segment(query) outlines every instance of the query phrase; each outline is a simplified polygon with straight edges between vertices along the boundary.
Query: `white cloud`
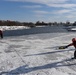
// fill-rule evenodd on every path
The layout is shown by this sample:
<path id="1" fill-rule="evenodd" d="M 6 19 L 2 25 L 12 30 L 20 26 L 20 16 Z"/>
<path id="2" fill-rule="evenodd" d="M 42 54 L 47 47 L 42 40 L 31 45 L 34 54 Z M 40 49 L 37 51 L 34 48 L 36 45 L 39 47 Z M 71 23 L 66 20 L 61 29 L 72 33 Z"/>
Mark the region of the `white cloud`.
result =
<path id="1" fill-rule="evenodd" d="M 48 4 L 48 6 L 53 7 L 64 8 L 71 8 L 76 7 L 76 4 Z"/>
<path id="2" fill-rule="evenodd" d="M 35 14 L 34 16 L 37 18 L 43 18 L 45 16 L 41 14 Z"/>
<path id="3" fill-rule="evenodd" d="M 54 16 L 50 18 L 52 19 L 50 20 L 57 20 L 55 21 L 59 20 L 63 20 L 61 21 L 69 19 L 74 20 L 73 18 L 76 18 L 74 16 L 76 15 L 76 11 L 75 7 L 76 9 L 76 4 L 74 3 L 70 3 L 71 0 L 6 0 L 4 1 L 9 1 L 22 2 L 28 2 L 37 3 L 37 5 L 29 6 L 30 5 L 24 6 L 26 5 L 20 7 L 27 8 L 33 8 L 31 9 L 36 8 L 41 8 L 42 6 L 38 4 L 43 4 L 49 7 L 50 7 L 50 9 L 48 8 L 50 10 L 47 11 L 46 9 L 38 10 L 36 9 L 34 12 L 33 10 L 34 14 L 33 14 L 36 18 L 39 17 L 41 19 L 45 17 L 48 16 L 49 13 L 49 16 Z M 57 8 L 61 8 L 59 9 L 53 9 L 52 11 L 51 7 Z M 61 9 L 63 10 L 60 10 Z M 46 11 L 43 11 L 44 10 Z M 51 12 L 50 13 L 50 11 L 51 11 Z M 63 17 L 63 18 L 62 19 L 62 17 Z M 46 17 L 46 19 L 47 19 L 47 18 Z M 42 17 L 42 18 L 41 18 L 41 17 Z"/>
<path id="4" fill-rule="evenodd" d="M 54 16 L 58 15 L 60 15 L 58 16 L 70 14 L 74 11 L 70 9 L 62 9 L 60 10 L 54 10 L 50 12 L 47 13 L 50 15 L 56 15 Z"/>
<path id="5" fill-rule="evenodd" d="M 62 10 L 56 11 L 56 14 L 61 14 L 70 13 L 72 10 L 67 9 L 69 10 L 65 9 L 64 9 Z"/>
<path id="6" fill-rule="evenodd" d="M 66 18 L 75 18 L 75 16 L 73 15 L 67 15 Z"/>
<path id="7" fill-rule="evenodd" d="M 45 18 L 46 15 L 50 13 L 46 11 L 36 10 L 32 12 L 36 13 L 33 15 L 37 18 L 41 18 L 39 19 Z"/>
<path id="8" fill-rule="evenodd" d="M 26 1 L 24 2 L 28 1 L 27 2 L 39 3 L 43 4 L 54 3 L 63 3 L 69 0 L 16 0 L 19 1 Z"/>
<path id="9" fill-rule="evenodd" d="M 68 1 L 70 0 L 6 0 L 4 1 L 9 1 L 22 2 L 30 2 L 35 3 L 44 4 L 51 7 L 58 7 L 67 8 L 76 7 L 76 4 L 69 4 Z M 67 3 L 67 4 L 66 5 L 66 3 Z"/>
<path id="10" fill-rule="evenodd" d="M 39 5 L 35 5 L 29 6 L 24 5 L 20 7 L 25 8 L 40 8 L 43 7 Z"/>
<path id="11" fill-rule="evenodd" d="M 43 4 L 52 3 L 63 3 L 69 0 L 4 0 L 6 1 L 10 1 L 23 2 L 28 2 L 39 3 Z"/>
<path id="12" fill-rule="evenodd" d="M 43 11 L 38 10 L 34 11 L 34 13 L 39 14 L 48 14 L 48 12 L 47 11 Z"/>

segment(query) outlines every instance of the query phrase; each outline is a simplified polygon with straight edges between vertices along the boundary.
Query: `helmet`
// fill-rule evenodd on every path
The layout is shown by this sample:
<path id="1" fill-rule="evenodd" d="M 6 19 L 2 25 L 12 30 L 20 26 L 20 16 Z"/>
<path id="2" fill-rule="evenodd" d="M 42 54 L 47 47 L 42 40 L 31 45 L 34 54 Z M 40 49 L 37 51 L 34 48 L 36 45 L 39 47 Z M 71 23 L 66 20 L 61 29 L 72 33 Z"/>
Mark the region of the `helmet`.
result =
<path id="1" fill-rule="evenodd" d="M 72 40 L 73 42 L 76 41 L 76 38 L 73 38 Z"/>

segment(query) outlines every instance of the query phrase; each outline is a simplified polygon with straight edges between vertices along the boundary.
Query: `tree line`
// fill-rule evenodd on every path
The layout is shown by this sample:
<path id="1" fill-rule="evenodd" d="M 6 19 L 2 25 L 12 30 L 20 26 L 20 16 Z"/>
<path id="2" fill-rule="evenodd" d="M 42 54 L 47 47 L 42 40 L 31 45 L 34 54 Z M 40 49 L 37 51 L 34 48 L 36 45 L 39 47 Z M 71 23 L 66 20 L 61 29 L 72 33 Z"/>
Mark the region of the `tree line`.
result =
<path id="1" fill-rule="evenodd" d="M 3 20 L 0 20 L 0 26 L 26 26 L 31 27 L 42 26 L 46 26 L 50 25 L 48 26 L 57 25 L 67 25 L 65 26 L 69 25 L 73 25 L 76 26 L 76 21 L 73 23 L 71 23 L 67 21 L 66 23 L 60 22 L 61 23 L 53 22 L 46 23 L 42 21 L 43 22 L 37 21 L 36 23 L 30 22 L 23 22 L 15 21 L 5 20 L 7 21 Z"/>

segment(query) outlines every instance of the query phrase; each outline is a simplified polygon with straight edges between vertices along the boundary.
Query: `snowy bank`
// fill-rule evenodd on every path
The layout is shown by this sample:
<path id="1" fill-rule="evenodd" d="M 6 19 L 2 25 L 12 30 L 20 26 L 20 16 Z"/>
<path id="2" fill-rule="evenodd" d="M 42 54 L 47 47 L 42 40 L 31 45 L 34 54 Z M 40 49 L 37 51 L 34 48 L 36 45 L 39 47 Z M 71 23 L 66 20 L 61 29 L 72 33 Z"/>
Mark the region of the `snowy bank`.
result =
<path id="1" fill-rule="evenodd" d="M 23 29 L 29 29 L 29 27 L 23 26 L 0 26 L 0 30 L 4 31 L 7 30 L 12 30 Z"/>

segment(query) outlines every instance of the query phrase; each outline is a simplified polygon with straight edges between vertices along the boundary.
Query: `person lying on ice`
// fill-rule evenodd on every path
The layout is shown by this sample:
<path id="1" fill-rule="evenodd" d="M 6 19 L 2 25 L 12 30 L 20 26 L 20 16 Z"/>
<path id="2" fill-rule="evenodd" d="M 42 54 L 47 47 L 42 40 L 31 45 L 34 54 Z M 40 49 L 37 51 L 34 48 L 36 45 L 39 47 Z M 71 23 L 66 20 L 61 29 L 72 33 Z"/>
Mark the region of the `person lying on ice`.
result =
<path id="1" fill-rule="evenodd" d="M 76 59 L 76 38 L 73 38 L 72 41 L 73 42 L 66 46 L 63 46 L 63 49 L 68 48 L 70 46 L 74 46 L 75 47 L 74 56 L 73 58 Z"/>
<path id="2" fill-rule="evenodd" d="M 0 34 L 1 38 L 3 38 L 3 34 L 2 30 L 0 30 Z"/>

